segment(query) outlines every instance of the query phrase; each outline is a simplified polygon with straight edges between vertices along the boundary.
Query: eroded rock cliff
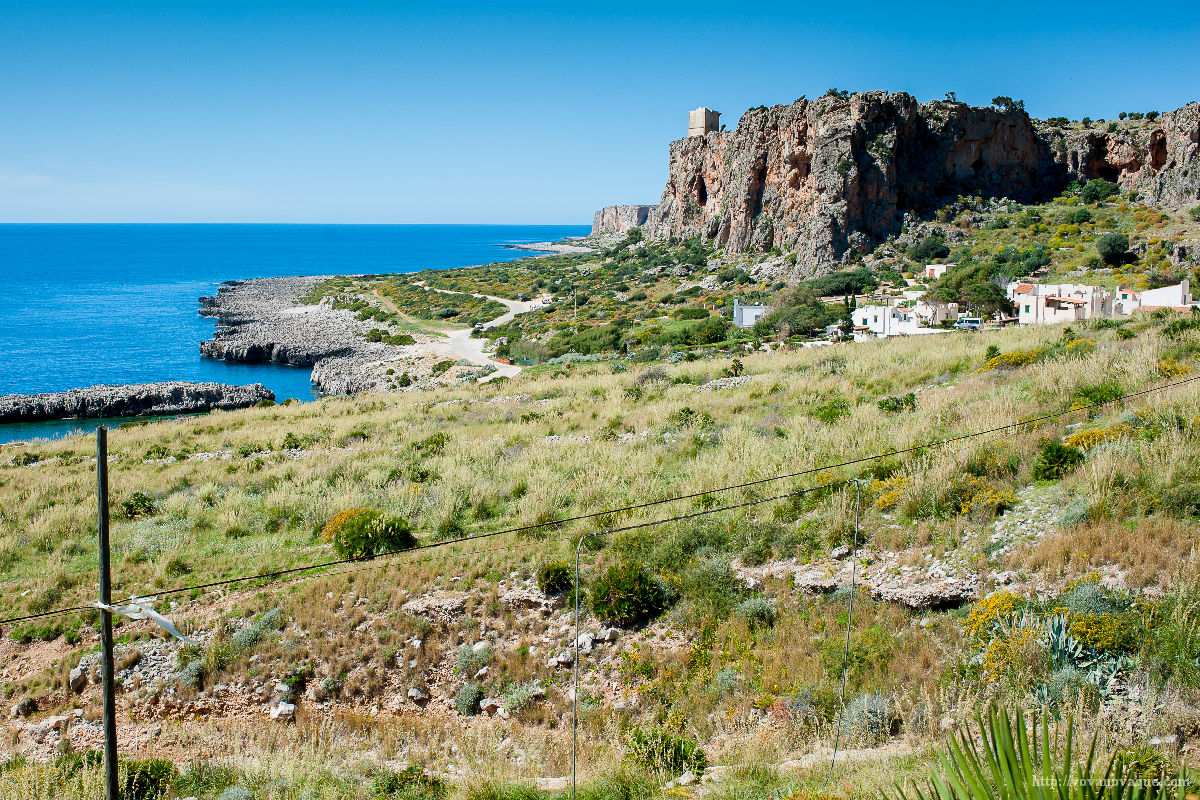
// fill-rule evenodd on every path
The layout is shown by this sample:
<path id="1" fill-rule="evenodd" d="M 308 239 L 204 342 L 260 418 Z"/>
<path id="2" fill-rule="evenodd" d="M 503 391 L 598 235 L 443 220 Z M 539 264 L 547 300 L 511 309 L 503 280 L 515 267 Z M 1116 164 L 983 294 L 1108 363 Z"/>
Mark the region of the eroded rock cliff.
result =
<path id="1" fill-rule="evenodd" d="M 259 383 L 240 386 L 212 383 L 165 382 L 112 386 L 104 385 L 46 394 L 0 396 L 0 423 L 71 419 L 124 417 L 130 416 L 190 414 L 222 409 L 246 408 L 274 398 L 274 394 Z"/>
<path id="2" fill-rule="evenodd" d="M 1031 202 L 1051 196 L 1073 178 L 1103 177 L 1140 192 L 1151 202 L 1177 205 L 1200 197 L 1200 105 L 1194 103 L 1162 116 L 1155 124 L 1108 133 L 1100 130 L 1066 131 L 1036 125 L 1024 111 L 974 107 L 949 100 L 921 104 L 906 93 L 866 92 L 746 111 L 734 131 L 711 132 L 670 143 L 668 181 L 659 204 L 649 209 L 643 227 L 653 238 L 700 236 L 731 252 L 766 251 L 773 247 L 796 253 L 800 271 L 808 273 L 832 270 L 855 252 L 867 252 L 900 228 L 906 214 L 925 215 L 960 194 Z M 597 214 L 592 233 L 623 231 L 630 223 L 607 208 Z"/>
<path id="3" fill-rule="evenodd" d="M 604 207 L 595 213 L 591 234 L 598 235 L 604 233 L 613 233 L 622 234 L 634 227 L 644 226 L 653 207 L 648 205 L 620 205 Z"/>

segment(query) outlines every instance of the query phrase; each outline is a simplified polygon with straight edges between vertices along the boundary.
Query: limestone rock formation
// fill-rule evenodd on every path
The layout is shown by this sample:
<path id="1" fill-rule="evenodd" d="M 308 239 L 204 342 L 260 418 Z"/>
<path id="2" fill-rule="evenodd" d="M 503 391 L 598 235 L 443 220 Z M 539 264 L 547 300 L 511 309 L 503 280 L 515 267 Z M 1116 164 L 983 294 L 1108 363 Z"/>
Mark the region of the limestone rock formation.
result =
<path id="1" fill-rule="evenodd" d="M 961 194 L 1008 197 L 1027 202 L 1061 187 L 1065 179 L 1050 150 L 1024 112 L 971 107 L 961 102 L 920 103 L 905 93 L 867 92 L 844 98 L 830 96 L 746 112 L 735 130 L 692 137 L 671 143 L 668 182 L 659 205 L 649 215 L 646 230 L 653 237 L 701 236 L 733 252 L 764 251 L 774 247 L 797 253 L 799 262 L 816 269 L 832 268 L 850 251 L 866 252 L 899 228 L 905 212 L 925 213 L 942 200 Z"/>
<path id="2" fill-rule="evenodd" d="M 1146 201 L 1168 205 L 1194 202 L 1200 195 L 1200 104 L 1193 103 L 1140 126 L 1124 126 L 1112 133 L 1099 130 L 1063 130 L 1036 124 L 1023 110 L 974 107 L 953 101 L 918 102 L 909 94 L 873 91 L 748 110 L 733 131 L 714 131 L 670 143 L 668 181 L 659 204 L 648 210 L 643 227 L 651 238 L 699 236 L 731 252 L 767 251 L 774 247 L 797 255 L 797 274 L 832 271 L 856 252 L 867 252 L 901 228 L 906 217 L 920 218 L 960 194 L 1033 202 L 1054 195 L 1071 179 L 1105 178 L 1141 192 Z M 631 207 L 616 206 L 598 211 L 592 232 L 620 232 L 632 226 Z"/>
<path id="3" fill-rule="evenodd" d="M 633 227 L 639 227 L 644 225 L 653 206 L 645 205 L 621 205 L 605 207 L 595 213 L 591 234 L 596 235 L 607 233 L 623 234 Z"/>
<path id="4" fill-rule="evenodd" d="M 113 386 L 95 386 L 56 393 L 0 396 L 0 423 L 71 419 L 167 415 L 198 413 L 219 409 L 247 408 L 265 400 L 273 400 L 275 394 L 260 384 L 236 386 L 213 383 L 166 382 Z"/>
<path id="5" fill-rule="evenodd" d="M 1145 202 L 1166 206 L 1189 204 L 1200 200 L 1200 102 L 1193 102 L 1174 111 L 1164 113 L 1152 123 L 1121 127 L 1113 132 L 1101 129 L 1063 131 L 1044 127 L 1040 133 L 1051 145 L 1056 161 L 1070 177 L 1081 181 L 1100 178 L 1120 184 L 1123 189 L 1138 191 Z"/>

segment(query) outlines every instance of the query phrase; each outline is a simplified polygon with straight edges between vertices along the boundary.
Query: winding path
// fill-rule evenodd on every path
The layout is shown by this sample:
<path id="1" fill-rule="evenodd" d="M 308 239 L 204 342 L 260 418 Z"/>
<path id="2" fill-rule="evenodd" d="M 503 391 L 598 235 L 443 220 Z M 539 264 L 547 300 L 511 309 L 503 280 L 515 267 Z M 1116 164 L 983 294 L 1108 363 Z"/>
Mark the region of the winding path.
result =
<path id="1" fill-rule="evenodd" d="M 489 358 L 484 352 L 485 339 L 471 337 L 472 328 L 434 329 L 446 337 L 448 346 L 456 357 L 479 366 L 494 366 L 495 371 L 479 379 L 480 384 L 499 377 L 513 378 L 523 370 L 519 365 L 502 363 Z M 509 310 L 504 314 L 482 325 L 487 329 L 507 324 L 517 316 L 543 307 L 549 299 L 549 295 L 543 295 L 531 301 L 520 301 L 482 294 L 461 292 L 433 287 L 426 287 L 434 291 L 449 294 L 470 294 L 475 297 L 494 301 L 505 306 Z M 418 285 L 424 285 L 424 282 L 413 282 Z"/>

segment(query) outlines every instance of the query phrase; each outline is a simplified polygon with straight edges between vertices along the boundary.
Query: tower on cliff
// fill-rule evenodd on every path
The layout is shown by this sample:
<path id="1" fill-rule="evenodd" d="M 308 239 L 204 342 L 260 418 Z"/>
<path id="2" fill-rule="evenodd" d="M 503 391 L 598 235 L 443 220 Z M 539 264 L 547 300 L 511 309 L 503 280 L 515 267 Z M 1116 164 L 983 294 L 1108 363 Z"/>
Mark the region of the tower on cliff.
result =
<path id="1" fill-rule="evenodd" d="M 701 107 L 689 112 L 689 122 L 688 137 L 702 136 L 710 132 L 719 131 L 719 122 L 720 112 Z"/>

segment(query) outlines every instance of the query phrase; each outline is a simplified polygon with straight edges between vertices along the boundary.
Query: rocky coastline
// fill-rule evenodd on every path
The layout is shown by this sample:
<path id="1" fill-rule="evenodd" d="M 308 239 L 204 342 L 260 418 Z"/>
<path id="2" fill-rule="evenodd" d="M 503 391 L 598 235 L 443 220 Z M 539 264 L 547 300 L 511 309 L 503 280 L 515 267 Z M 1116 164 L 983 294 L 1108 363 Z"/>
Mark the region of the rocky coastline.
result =
<path id="1" fill-rule="evenodd" d="M 0 423 L 33 422 L 68 419 L 152 416 L 199 413 L 220 409 L 224 410 L 250 407 L 264 401 L 274 401 L 274 393 L 259 384 L 240 386 L 212 383 L 164 382 L 113 386 L 101 385 L 55 393 L 0 395 Z"/>
<path id="2" fill-rule="evenodd" d="M 584 245 L 570 244 L 563 242 L 537 242 L 535 243 L 522 243 L 506 244 L 502 246 L 508 249 L 531 252 L 542 255 L 560 255 L 596 252 L 596 248 Z"/>
<path id="3" fill-rule="evenodd" d="M 408 372 L 416 382 L 430 374 L 433 363 L 452 355 L 437 337 L 414 333 L 414 345 L 397 345 L 366 341 L 365 334 L 380 323 L 360 320 L 349 310 L 336 308 L 327 297 L 317 304 L 305 304 L 304 298 L 328 276 L 267 278 L 223 283 L 215 296 L 200 298 L 200 314 L 217 319 L 217 329 L 212 339 L 199 344 L 201 356 L 230 361 L 252 363 L 270 362 L 312 369 L 311 381 L 321 394 L 353 394 L 394 389 L 395 377 Z"/>

